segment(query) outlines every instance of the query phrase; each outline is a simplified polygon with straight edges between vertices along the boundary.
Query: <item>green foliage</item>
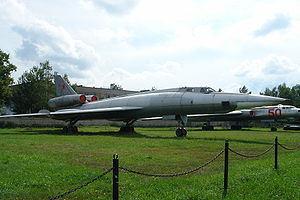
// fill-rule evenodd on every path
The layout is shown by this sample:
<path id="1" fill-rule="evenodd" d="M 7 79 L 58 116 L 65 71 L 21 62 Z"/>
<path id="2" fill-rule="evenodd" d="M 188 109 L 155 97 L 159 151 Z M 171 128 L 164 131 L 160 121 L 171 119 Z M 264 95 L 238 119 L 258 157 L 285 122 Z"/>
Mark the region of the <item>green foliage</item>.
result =
<path id="1" fill-rule="evenodd" d="M 111 83 L 110 85 L 110 89 L 117 90 L 123 90 L 122 86 L 120 85 L 114 84 L 116 83 Z"/>
<path id="2" fill-rule="evenodd" d="M 12 93 L 11 87 L 10 87 L 13 83 L 13 78 L 11 77 L 11 73 L 16 70 L 16 66 L 10 63 L 9 58 L 9 54 L 7 54 L 0 49 L 0 105 L 6 104 L 10 98 Z"/>
<path id="3" fill-rule="evenodd" d="M 243 87 L 239 88 L 239 91 L 240 93 L 251 94 L 251 92 L 249 92 L 247 87 L 244 85 Z"/>
<path id="4" fill-rule="evenodd" d="M 14 110 L 18 113 L 28 113 L 37 112 L 41 109 L 46 109 L 48 108 L 47 104 L 48 100 L 54 96 L 55 87 L 53 81 L 53 77 L 52 68 L 47 60 L 43 63 L 39 63 L 41 65 L 32 67 L 29 71 L 25 71 L 22 76 L 18 80 L 18 84 L 15 88 L 13 95 L 13 99 L 12 99 Z"/>

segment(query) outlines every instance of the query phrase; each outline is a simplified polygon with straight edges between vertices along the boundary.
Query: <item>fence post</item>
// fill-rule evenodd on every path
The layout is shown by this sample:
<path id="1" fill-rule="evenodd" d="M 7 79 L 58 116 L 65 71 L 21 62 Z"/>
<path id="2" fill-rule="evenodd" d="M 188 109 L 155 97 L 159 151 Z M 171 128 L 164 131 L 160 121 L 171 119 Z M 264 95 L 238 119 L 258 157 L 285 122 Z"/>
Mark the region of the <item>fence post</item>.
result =
<path id="1" fill-rule="evenodd" d="M 276 135 L 275 140 L 275 160 L 274 158 L 275 162 L 274 168 L 277 170 L 278 168 L 278 138 Z"/>
<path id="2" fill-rule="evenodd" d="M 113 156 L 113 200 L 118 200 L 119 198 L 119 161 L 118 156 L 119 155 L 115 154 Z"/>
<path id="3" fill-rule="evenodd" d="M 228 188 L 228 159 L 229 147 L 229 143 L 227 139 L 225 142 L 225 147 L 224 152 L 225 150 L 224 161 L 224 191 L 226 192 Z"/>

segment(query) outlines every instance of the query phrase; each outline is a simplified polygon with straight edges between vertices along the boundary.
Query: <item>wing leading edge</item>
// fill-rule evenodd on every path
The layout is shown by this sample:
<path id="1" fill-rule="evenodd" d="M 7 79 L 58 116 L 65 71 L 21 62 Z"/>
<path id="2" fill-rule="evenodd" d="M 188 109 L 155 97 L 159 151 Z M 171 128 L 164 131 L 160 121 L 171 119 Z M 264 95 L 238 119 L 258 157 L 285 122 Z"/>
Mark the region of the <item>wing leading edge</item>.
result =
<path id="1" fill-rule="evenodd" d="M 121 115 L 126 115 L 128 112 L 140 110 L 143 108 L 141 107 L 131 107 L 125 106 L 127 107 L 114 107 L 108 108 L 86 109 L 67 109 L 61 110 L 54 112 L 43 112 L 28 114 L 6 115 L 0 116 L 0 118 L 4 118 L 23 117 L 32 117 L 34 118 L 47 117 L 60 120 L 66 120 L 75 118 L 84 120 L 85 119 L 105 119 L 118 118 L 118 115 L 123 116 Z"/>

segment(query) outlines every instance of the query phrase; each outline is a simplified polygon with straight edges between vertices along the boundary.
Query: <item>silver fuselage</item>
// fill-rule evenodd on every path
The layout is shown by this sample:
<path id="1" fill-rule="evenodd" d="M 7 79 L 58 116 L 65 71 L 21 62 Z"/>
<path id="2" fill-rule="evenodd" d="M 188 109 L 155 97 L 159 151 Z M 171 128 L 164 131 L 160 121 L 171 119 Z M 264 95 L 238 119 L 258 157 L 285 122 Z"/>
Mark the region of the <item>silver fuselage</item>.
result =
<path id="1" fill-rule="evenodd" d="M 247 108 L 255 106 L 270 105 L 277 104 L 285 100 L 285 99 L 260 95 L 256 95 L 235 93 L 213 92 L 205 94 L 205 93 L 174 90 L 166 90 L 151 92 L 139 93 L 132 95 L 111 98 L 93 102 L 88 102 L 76 108 L 60 110 L 56 112 L 63 112 L 67 110 L 87 110 L 103 108 L 124 107 L 139 107 L 141 109 L 124 112 L 116 112 L 88 114 L 77 115 L 71 116 L 73 115 L 63 116 L 65 115 L 51 117 L 55 119 L 64 119 L 66 120 L 74 118 L 78 120 L 91 119 L 102 119 L 128 121 L 141 118 L 154 117 L 166 115 L 182 115 L 208 113 L 222 113 L 231 111 L 238 108 Z"/>

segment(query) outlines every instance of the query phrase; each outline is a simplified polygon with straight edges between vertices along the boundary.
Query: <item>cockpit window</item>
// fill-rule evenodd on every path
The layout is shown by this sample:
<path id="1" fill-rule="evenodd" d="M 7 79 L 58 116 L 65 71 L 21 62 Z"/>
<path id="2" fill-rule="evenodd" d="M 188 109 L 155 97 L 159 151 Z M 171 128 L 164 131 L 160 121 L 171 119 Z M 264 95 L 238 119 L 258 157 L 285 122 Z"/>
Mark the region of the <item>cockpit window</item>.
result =
<path id="1" fill-rule="evenodd" d="M 206 91 L 207 93 L 206 88 L 200 88 L 200 93 L 206 93 Z"/>
<path id="2" fill-rule="evenodd" d="M 207 93 L 217 92 L 215 90 L 209 87 L 207 89 Z"/>
<path id="3" fill-rule="evenodd" d="M 184 88 L 185 91 L 189 92 L 193 92 L 207 94 L 214 92 L 215 92 L 215 90 L 209 87 L 197 87 L 193 88 L 189 87 L 190 88 Z"/>
<path id="4" fill-rule="evenodd" d="M 187 90 L 185 91 L 190 92 L 194 92 L 196 90 L 193 88 L 187 88 Z"/>

